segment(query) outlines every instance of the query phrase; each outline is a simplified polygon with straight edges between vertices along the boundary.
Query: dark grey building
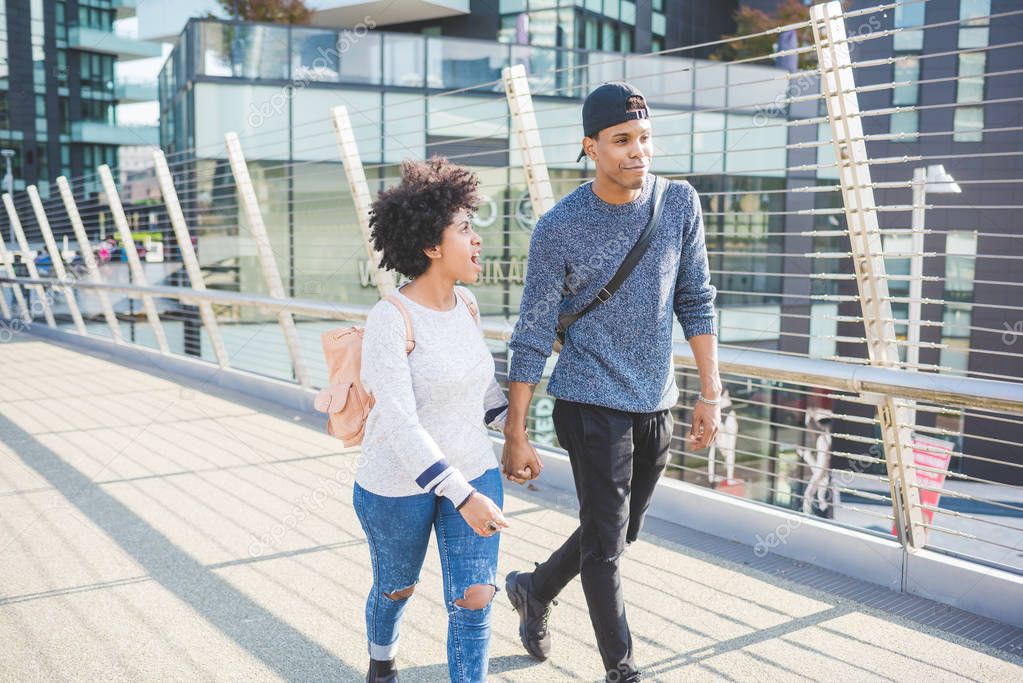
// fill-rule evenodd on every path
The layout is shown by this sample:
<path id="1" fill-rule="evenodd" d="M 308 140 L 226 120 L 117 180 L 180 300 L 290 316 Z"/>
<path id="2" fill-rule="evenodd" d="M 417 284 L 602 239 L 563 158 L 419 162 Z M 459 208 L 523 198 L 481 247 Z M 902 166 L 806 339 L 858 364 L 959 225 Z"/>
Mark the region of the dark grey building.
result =
<path id="1" fill-rule="evenodd" d="M 899 27 L 901 33 L 856 44 L 852 57 L 854 63 L 897 56 L 895 63 L 856 69 L 857 87 L 896 82 L 904 85 L 859 94 L 861 109 L 868 113 L 902 106 L 905 110 L 863 118 L 869 156 L 874 160 L 907 156 L 915 158 L 905 163 L 873 164 L 873 182 L 902 183 L 911 179 L 915 168 L 941 163 L 960 185 L 961 194 L 927 194 L 924 252 L 936 254 L 924 259 L 923 299 L 945 303 L 923 303 L 921 320 L 941 324 L 921 327 L 921 342 L 945 345 L 945 349 L 921 348 L 918 361 L 925 366 L 941 366 L 976 376 L 1023 378 L 1023 360 L 1012 351 L 1019 325 L 1018 301 L 1023 240 L 1017 217 L 1005 208 L 1020 204 L 1018 179 L 1023 178 L 1023 131 L 1020 127 L 1023 57 L 1023 24 L 1018 16 L 989 20 L 985 17 L 1021 9 L 1015 0 L 942 0 L 902 5 L 894 11 L 866 16 L 846 28 L 849 33 L 867 34 Z M 1020 440 L 1017 425 L 984 416 L 980 411 L 967 411 L 965 416 L 922 414 L 919 422 L 967 435 L 958 441 L 956 450 L 991 460 L 954 458 L 952 468 L 983 479 L 1023 484 L 1023 453 L 1010 443 Z M 909 205 L 913 197 L 908 187 L 875 190 L 878 205 Z M 910 227 L 910 211 L 880 213 L 881 228 L 906 229 Z M 886 251 L 908 252 L 909 235 L 887 238 Z M 909 274 L 909 259 L 888 259 L 891 273 Z M 839 344 L 840 354 L 863 357 L 866 350 L 860 345 Z M 890 282 L 893 297 L 909 297 L 909 282 Z M 907 317 L 908 303 L 896 300 L 893 304 L 896 319 Z M 863 327 L 839 325 L 839 335 L 860 336 Z M 856 315 L 856 305 L 842 305 L 842 314 Z M 859 0 L 850 9 L 875 5 Z M 906 325 L 896 328 L 904 339 Z"/>
<path id="2" fill-rule="evenodd" d="M 733 16 L 738 4 L 736 0 L 709 2 L 698 0 L 514 0 L 470 0 L 470 15 L 429 21 L 390 25 L 387 30 L 416 32 L 455 37 L 465 37 L 551 47 L 560 47 L 609 52 L 644 53 L 711 42 L 734 30 Z M 696 49 L 686 55 L 705 57 L 708 51 Z"/>
<path id="3" fill-rule="evenodd" d="M 37 184 L 44 197 L 48 194 L 50 182 L 58 176 L 77 177 L 103 163 L 116 166 L 118 146 L 158 144 L 156 127 L 118 126 L 116 111 L 118 103 L 156 100 L 155 83 L 147 88 L 137 84 L 118 83 L 115 78 L 116 61 L 161 56 L 160 44 L 143 42 L 117 34 L 113 22 L 133 15 L 138 0 L 0 0 L 0 148 L 13 150 L 12 160 L 13 190 L 23 190 L 28 184 Z M 0 177 L 7 170 L 0 164 Z"/>

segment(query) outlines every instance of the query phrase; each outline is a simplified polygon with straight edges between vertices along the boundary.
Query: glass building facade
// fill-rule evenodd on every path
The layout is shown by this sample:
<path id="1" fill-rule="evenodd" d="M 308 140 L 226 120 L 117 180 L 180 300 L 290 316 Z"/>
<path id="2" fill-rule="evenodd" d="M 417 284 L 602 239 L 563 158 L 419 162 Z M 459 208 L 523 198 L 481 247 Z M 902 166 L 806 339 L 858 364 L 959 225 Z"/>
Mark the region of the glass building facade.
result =
<path id="1" fill-rule="evenodd" d="M 582 95 L 597 83 L 621 77 L 643 88 L 655 114 L 655 173 L 686 178 L 701 192 L 710 261 L 719 295 L 721 343 L 777 350 L 784 326 L 782 262 L 788 135 L 785 107 L 766 106 L 783 98 L 787 82 L 774 67 L 727 64 L 667 56 L 622 61 L 610 53 L 382 31 L 356 32 L 202 20 L 189 23 L 160 77 L 161 141 L 180 175 L 179 188 L 210 286 L 265 292 L 255 250 L 245 230 L 224 148 L 224 133 L 239 134 L 287 292 L 295 296 L 371 305 L 377 296 L 329 116 L 331 106 L 347 106 L 372 192 L 397 182 L 401 160 L 443 154 L 473 168 L 480 178 L 483 201 L 474 220 L 484 242 L 484 273 L 475 288 L 484 316 L 510 320 L 518 311 L 534 219 L 500 79 L 504 66 L 525 64 L 555 196 L 568 194 L 591 175 L 593 169 L 575 161 L 582 135 L 579 113 Z M 729 388 L 744 425 L 736 450 L 737 475 L 750 482 L 747 495 L 769 501 L 775 494 L 765 453 L 791 425 L 771 412 L 778 388 L 752 380 Z M 542 443 L 555 441 L 549 403 L 541 388 L 532 415 L 533 436 Z M 706 457 L 681 457 L 673 469 L 675 476 L 706 483 Z M 262 319 L 249 309 L 229 313 L 239 324 Z M 684 391 L 696 391 L 694 377 L 680 370 L 679 382 Z M 508 354 L 502 345 L 494 345 L 500 366 Z M 791 395 L 785 400 L 806 404 L 806 395 Z"/>

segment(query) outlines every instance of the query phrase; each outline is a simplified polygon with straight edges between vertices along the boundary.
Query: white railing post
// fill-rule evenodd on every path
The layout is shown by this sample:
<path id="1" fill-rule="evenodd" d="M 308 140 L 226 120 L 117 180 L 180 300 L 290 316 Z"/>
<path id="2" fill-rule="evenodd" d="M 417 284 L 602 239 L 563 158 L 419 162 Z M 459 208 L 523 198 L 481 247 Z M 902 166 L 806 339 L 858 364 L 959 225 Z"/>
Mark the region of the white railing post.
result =
<path id="1" fill-rule="evenodd" d="M 2 235 L 0 235 L 0 260 L 3 264 L 4 270 L 8 277 L 12 278 L 16 277 L 14 266 L 14 254 L 8 251 Z M 20 285 L 15 282 L 9 285 L 13 291 L 21 314 L 22 319 L 27 325 L 33 321 Z M 7 305 L 6 298 L 6 293 L 0 287 L 0 294 L 3 301 L 3 312 L 5 317 L 9 319 L 13 317 Z"/>
<path id="2" fill-rule="evenodd" d="M 912 184 L 911 240 L 911 261 L 909 290 L 906 363 L 907 370 L 919 371 L 919 355 L 920 349 L 923 287 L 923 265 L 926 188 L 927 167 L 919 167 L 914 169 Z"/>
<path id="3" fill-rule="evenodd" d="M 252 182 L 237 134 L 229 131 L 225 136 L 227 151 L 233 175 L 236 182 L 239 204 L 244 212 L 247 223 L 256 243 L 258 256 L 263 274 L 270 296 L 280 299 L 287 298 Z M 310 387 L 310 381 L 301 354 L 300 342 L 296 325 L 290 312 L 282 310 L 278 314 L 278 319 L 292 362 L 296 378 L 301 386 Z"/>
<path id="4" fill-rule="evenodd" d="M 521 156 L 534 215 L 537 219 L 555 204 L 553 192 L 546 163 L 525 67 L 519 64 L 502 69 L 502 76 L 513 127 Z"/>
<path id="5" fill-rule="evenodd" d="M 95 283 L 102 284 L 103 280 L 73 195 L 67 179 L 60 175 L 57 179 L 57 185 L 59 190 L 80 250 L 90 278 Z M 120 343 L 124 341 L 117 318 L 107 292 L 101 289 L 96 291 L 105 319 L 115 342 Z"/>
<path id="6" fill-rule="evenodd" d="M 371 195 L 346 106 L 338 106 L 331 109 L 331 117 L 342 162 L 353 201 L 364 244 L 369 260 L 373 279 L 382 298 L 390 295 L 395 289 L 395 274 L 380 266 L 381 255 L 373 249 L 369 223 L 370 217 Z"/>
<path id="7" fill-rule="evenodd" d="M 48 252 L 51 258 L 54 274 L 58 280 L 64 281 L 67 279 L 67 272 L 64 266 L 63 257 L 54 239 L 52 231 L 36 186 L 29 185 L 27 191 L 38 224 Z M 83 335 L 88 335 L 86 327 L 73 290 L 71 286 L 65 286 L 60 288 L 64 296 L 77 331 Z"/>
<path id="8" fill-rule="evenodd" d="M 144 286 L 148 284 L 126 216 L 109 166 L 105 164 L 98 167 L 101 183 L 108 200 L 111 211 L 133 279 L 136 284 Z M 164 354 L 170 353 L 166 336 L 156 308 L 155 302 L 151 295 L 143 294 L 142 299 L 147 318 L 156 338 L 160 352 Z"/>
<path id="9" fill-rule="evenodd" d="M 159 182 L 165 205 L 192 288 L 199 291 L 205 291 L 205 285 L 199 263 L 191 241 L 191 237 L 165 156 L 161 150 L 155 150 L 153 154 L 156 174 Z M 223 368 L 230 367 L 229 357 L 222 340 L 214 311 L 211 303 L 207 301 L 199 301 L 199 310 L 203 325 L 207 332 L 219 366 Z"/>
<path id="10" fill-rule="evenodd" d="M 826 101 L 848 228 L 870 362 L 876 366 L 898 368 L 900 364 L 881 238 L 879 230 L 868 159 L 841 6 L 837 0 L 811 6 L 811 21 L 821 77 L 821 89 Z M 878 409 L 894 515 L 905 547 L 911 550 L 923 547 L 926 536 L 920 504 L 912 446 L 913 430 L 912 408 L 890 395 L 884 395 Z"/>
<path id="11" fill-rule="evenodd" d="M 5 193 L 2 198 L 20 251 L 21 257 L 27 268 L 31 278 L 38 279 L 39 275 L 35 262 L 11 196 L 10 194 Z M 29 285 L 28 287 L 37 293 L 46 320 L 49 327 L 56 328 L 55 320 L 49 304 L 48 294 L 42 285 Z M 29 314 L 31 321 L 31 310 Z"/>
<path id="12" fill-rule="evenodd" d="M 7 301 L 6 289 L 6 283 L 4 286 L 0 286 L 0 313 L 5 321 L 12 318 L 12 313 Z M 0 248 L 0 260 L 3 260 L 5 265 L 7 256 L 6 252 L 6 248 Z"/>

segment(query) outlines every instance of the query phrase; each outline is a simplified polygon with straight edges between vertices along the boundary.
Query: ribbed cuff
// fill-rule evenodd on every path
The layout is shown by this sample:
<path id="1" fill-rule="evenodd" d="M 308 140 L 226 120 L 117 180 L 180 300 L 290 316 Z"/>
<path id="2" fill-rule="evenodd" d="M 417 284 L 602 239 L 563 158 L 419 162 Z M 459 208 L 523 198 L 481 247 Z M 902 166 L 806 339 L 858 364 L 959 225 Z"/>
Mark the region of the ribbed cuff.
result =
<path id="1" fill-rule="evenodd" d="M 507 418 L 508 408 L 507 404 L 503 406 L 486 412 L 484 420 L 485 424 L 491 429 L 499 431 L 502 431 Z"/>
<path id="2" fill-rule="evenodd" d="M 686 321 L 683 325 L 683 330 L 686 340 L 688 340 L 695 336 L 707 334 L 716 335 L 715 320 L 712 316 L 707 318 L 699 318 Z"/>
<path id="3" fill-rule="evenodd" d="M 436 495 L 444 497 L 451 501 L 453 505 L 458 505 L 464 501 L 473 490 L 472 486 L 465 478 L 460 471 L 453 469 L 452 473 L 439 485 L 435 491 Z"/>
<path id="4" fill-rule="evenodd" d="M 546 357 L 530 349 L 513 349 L 508 376 L 509 381 L 521 382 L 534 385 L 540 383 L 546 363 Z"/>

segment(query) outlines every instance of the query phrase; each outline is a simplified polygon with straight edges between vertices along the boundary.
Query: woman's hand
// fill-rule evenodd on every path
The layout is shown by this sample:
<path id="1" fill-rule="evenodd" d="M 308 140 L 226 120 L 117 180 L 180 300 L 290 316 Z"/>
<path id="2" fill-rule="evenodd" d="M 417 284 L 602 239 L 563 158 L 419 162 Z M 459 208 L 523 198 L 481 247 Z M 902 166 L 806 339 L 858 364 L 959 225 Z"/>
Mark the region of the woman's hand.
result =
<path id="1" fill-rule="evenodd" d="M 499 532 L 501 528 L 508 528 L 508 524 L 504 517 L 500 508 L 488 497 L 476 490 L 459 511 L 466 522 L 477 534 L 486 537 L 491 536 Z"/>

